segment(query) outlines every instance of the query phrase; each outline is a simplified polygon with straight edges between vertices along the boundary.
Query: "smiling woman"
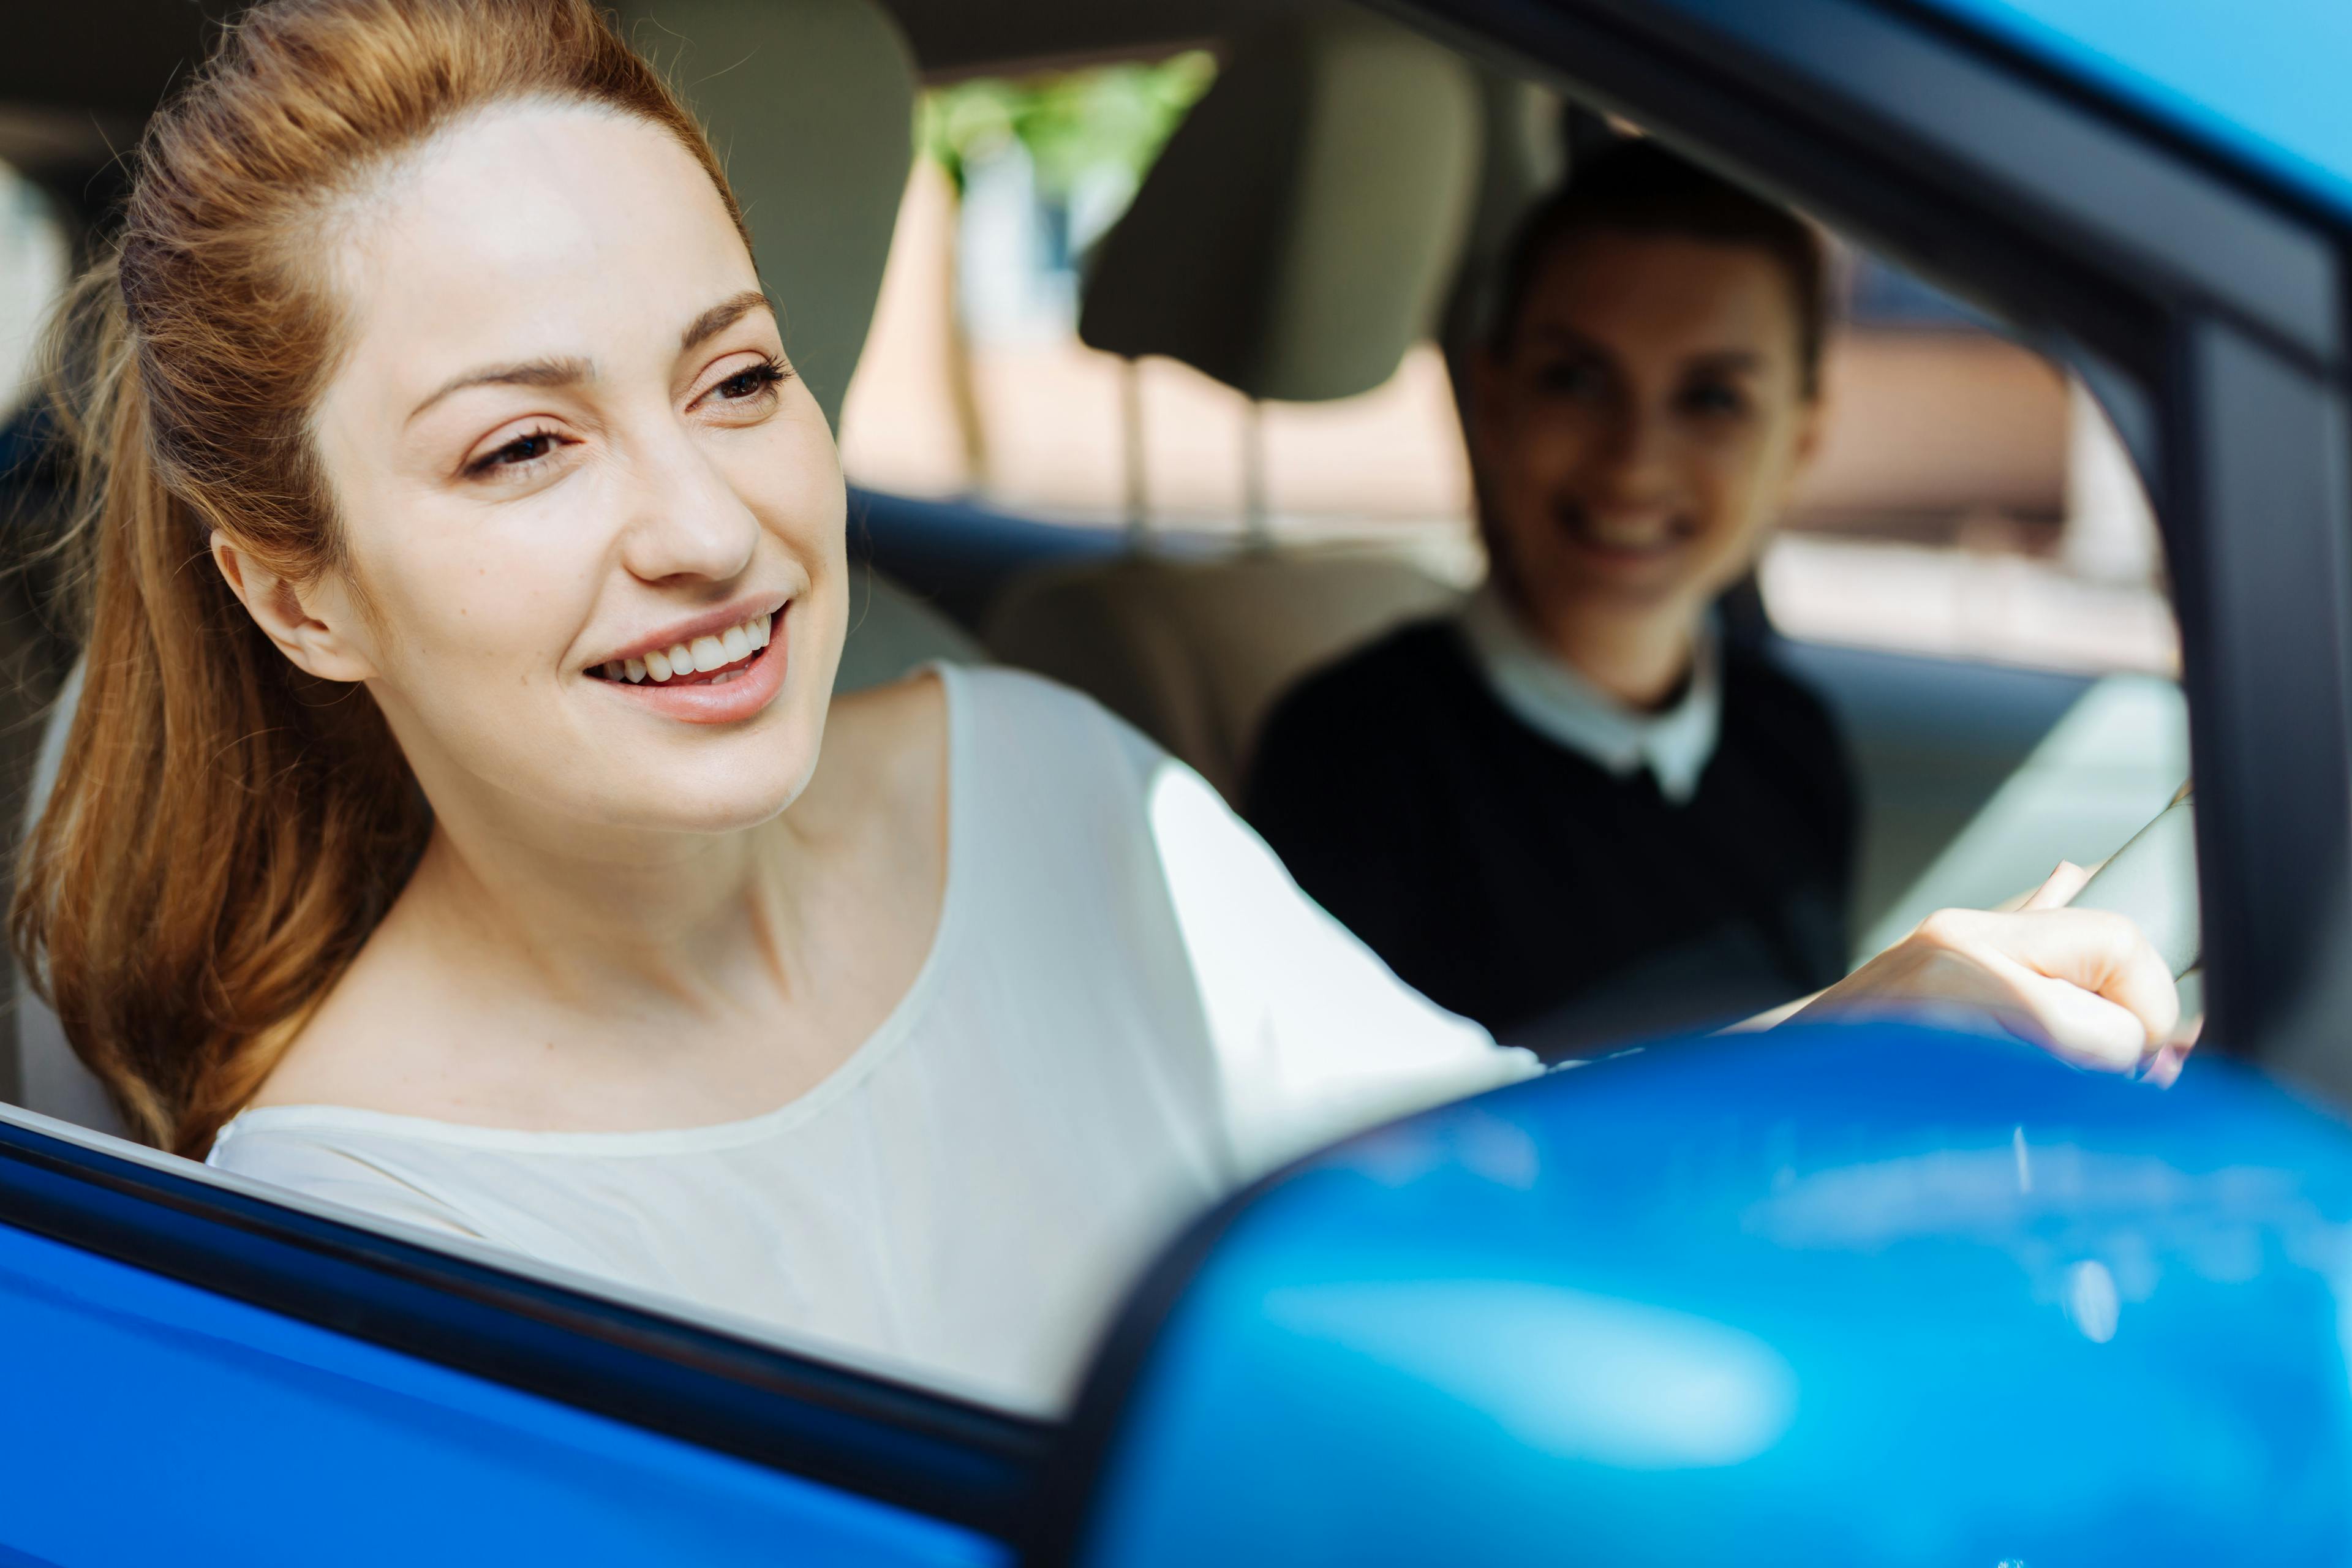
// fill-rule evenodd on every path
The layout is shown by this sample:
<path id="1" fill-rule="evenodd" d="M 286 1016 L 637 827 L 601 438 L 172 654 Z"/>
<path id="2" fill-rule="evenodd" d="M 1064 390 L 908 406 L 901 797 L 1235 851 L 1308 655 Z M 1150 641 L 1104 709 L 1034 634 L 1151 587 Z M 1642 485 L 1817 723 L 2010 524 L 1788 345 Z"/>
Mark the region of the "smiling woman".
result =
<path id="1" fill-rule="evenodd" d="M 1190 1209 L 1317 1141 L 1408 1107 L 1526 1076 L 1533 1062 L 1416 996 L 1310 902 L 1203 783 L 1085 700 L 1027 677 L 944 669 L 832 702 L 847 610 L 844 487 L 825 419 L 791 366 L 722 175 L 691 119 L 584 0 L 278 0 L 249 14 L 148 135 L 117 257 L 86 282 L 59 363 L 74 370 L 91 600 L 89 682 L 18 891 L 15 936 L 82 1056 L 151 1140 L 363 1214 L 496 1245 L 1037 1406 L 1056 1398 L 1129 1267 Z M 2057 911 L 1933 928 L 1825 1005 L 1960 998 L 2079 1056 L 2126 1065 L 2171 1025 L 2161 963 L 2115 918 Z"/>
<path id="2" fill-rule="evenodd" d="M 1820 442 L 1826 261 L 1823 241 L 1799 217 L 1643 138 L 1598 153 L 1524 221 L 1475 372 L 1468 424 L 1493 580 L 1461 614 L 1406 627 L 1309 679 L 1279 705 L 1260 740 L 1249 815 L 1312 894 L 1432 998 L 1549 1056 L 1605 1048 L 1627 1036 L 1711 1027 L 1832 983 L 1845 972 L 1857 795 L 1830 710 L 1765 648 L 1717 624 L 1716 604 L 1755 563 Z M 1410 751 L 1382 744 L 1358 714 L 1401 716 L 1437 742 Z M 1434 826 L 1413 837 L 1391 831 L 1406 799 Z"/>

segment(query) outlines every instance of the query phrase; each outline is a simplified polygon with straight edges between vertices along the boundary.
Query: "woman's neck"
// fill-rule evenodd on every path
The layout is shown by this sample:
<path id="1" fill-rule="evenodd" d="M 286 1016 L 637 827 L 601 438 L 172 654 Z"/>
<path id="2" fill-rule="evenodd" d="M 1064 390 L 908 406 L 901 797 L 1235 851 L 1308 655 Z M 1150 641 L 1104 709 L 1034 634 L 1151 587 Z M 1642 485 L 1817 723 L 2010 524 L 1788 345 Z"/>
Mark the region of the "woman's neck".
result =
<path id="1" fill-rule="evenodd" d="M 436 830 L 408 887 L 265 1086 L 257 1103 L 332 1103 L 502 1127 L 608 1131 L 707 1124 L 768 1110 L 816 1085 L 879 1026 L 913 983 L 934 943 L 946 885 L 947 749 L 944 699 L 934 681 L 862 695 L 829 720 L 824 764 L 781 817 L 739 832 L 656 834 L 543 820 L 498 799 L 436 790 Z"/>
<path id="2" fill-rule="evenodd" d="M 810 879 L 805 864 L 814 853 L 786 821 L 722 834 L 615 834 L 599 827 L 562 836 L 571 842 L 550 844 L 542 833 L 515 834 L 444 819 L 437 826 L 397 913 L 422 920 L 436 949 L 478 973 L 500 971 L 557 1005 L 587 1012 L 667 996 L 681 1003 L 737 991 L 747 978 L 789 974 L 799 919 L 793 889 Z"/>
<path id="3" fill-rule="evenodd" d="M 1667 706 L 1686 686 L 1693 667 L 1702 611 L 1677 606 L 1642 606 L 1626 610 L 1580 604 L 1565 613 L 1543 614 L 1513 595 L 1515 610 L 1536 640 L 1596 687 L 1636 711 L 1655 711 Z"/>

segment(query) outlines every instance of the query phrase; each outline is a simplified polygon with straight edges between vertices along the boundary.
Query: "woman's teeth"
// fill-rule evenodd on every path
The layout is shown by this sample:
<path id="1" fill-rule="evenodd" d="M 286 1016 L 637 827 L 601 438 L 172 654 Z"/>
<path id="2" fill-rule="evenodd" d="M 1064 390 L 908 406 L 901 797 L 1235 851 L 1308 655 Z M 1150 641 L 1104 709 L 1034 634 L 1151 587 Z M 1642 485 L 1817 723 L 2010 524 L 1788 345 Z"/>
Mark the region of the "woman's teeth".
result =
<path id="1" fill-rule="evenodd" d="M 712 672 L 739 662 L 769 645 L 772 626 L 772 615 L 761 614 L 716 635 L 708 635 L 636 658 L 605 662 L 600 668 L 605 679 L 634 683 L 662 683 L 687 675 Z"/>

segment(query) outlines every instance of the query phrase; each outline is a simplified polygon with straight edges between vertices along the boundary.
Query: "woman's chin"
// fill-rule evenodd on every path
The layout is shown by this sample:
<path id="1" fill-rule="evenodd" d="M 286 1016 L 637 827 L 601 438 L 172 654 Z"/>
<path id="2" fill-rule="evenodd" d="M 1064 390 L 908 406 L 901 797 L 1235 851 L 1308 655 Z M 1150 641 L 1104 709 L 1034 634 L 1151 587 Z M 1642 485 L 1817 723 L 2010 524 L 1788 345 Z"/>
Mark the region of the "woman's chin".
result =
<path id="1" fill-rule="evenodd" d="M 814 771 L 824 731 L 824 713 L 800 713 L 781 703 L 758 724 L 730 733 L 696 726 L 677 726 L 679 732 L 644 745 L 642 736 L 626 737 L 633 743 L 614 745 L 590 767 L 576 769 L 551 795 L 569 795 L 568 801 L 548 800 L 552 814 L 573 821 L 581 833 L 719 835 L 752 828 L 772 820 L 797 800 Z"/>
<path id="2" fill-rule="evenodd" d="M 648 795 L 635 791 L 602 801 L 583 814 L 583 832 L 656 836 L 720 836 L 751 830 L 773 820 L 790 807 L 800 793 L 798 777 L 779 775 L 763 780 L 713 781 L 709 787 L 686 786 Z"/>
<path id="3" fill-rule="evenodd" d="M 1551 615 L 1581 615 L 1617 617 L 1665 613 L 1689 605 L 1697 593 L 1688 571 L 1663 571 L 1654 573 L 1622 572 L 1564 574 L 1546 586 L 1542 597 Z"/>

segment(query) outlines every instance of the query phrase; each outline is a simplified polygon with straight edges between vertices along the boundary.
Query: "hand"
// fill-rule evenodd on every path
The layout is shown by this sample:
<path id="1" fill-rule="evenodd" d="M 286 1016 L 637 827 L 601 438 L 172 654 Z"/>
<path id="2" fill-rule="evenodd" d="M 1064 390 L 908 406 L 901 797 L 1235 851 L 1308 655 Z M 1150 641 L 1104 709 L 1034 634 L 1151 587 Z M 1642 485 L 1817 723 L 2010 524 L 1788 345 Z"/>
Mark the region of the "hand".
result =
<path id="1" fill-rule="evenodd" d="M 2130 1071 L 2153 1055 L 2151 1077 L 2176 1074 L 2185 1045 L 2175 1037 L 2180 1022 L 2179 993 L 2163 961 L 2131 922 L 2118 914 L 2063 908 L 2089 877 L 2082 868 L 2064 864 L 2014 912 L 1944 910 L 1924 920 L 1912 934 L 1819 995 L 1794 1016 L 1800 1019 L 1961 1012 L 1983 1017 L 2073 1063 L 2108 1070 Z"/>

